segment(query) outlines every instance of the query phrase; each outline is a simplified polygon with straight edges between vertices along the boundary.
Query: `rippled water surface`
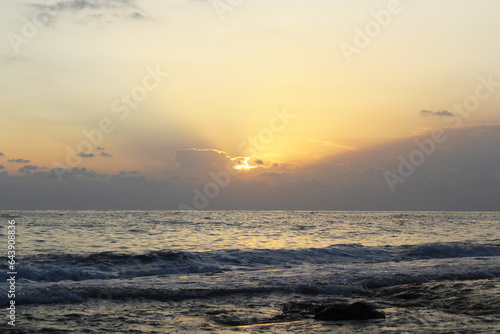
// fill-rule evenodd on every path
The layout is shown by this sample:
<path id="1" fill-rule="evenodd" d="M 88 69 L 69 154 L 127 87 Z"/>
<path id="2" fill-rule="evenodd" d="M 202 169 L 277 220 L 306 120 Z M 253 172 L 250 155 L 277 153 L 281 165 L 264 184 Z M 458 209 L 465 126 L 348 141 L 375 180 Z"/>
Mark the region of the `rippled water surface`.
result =
<path id="1" fill-rule="evenodd" d="M 244 332 L 299 333 L 323 332 L 396 333 L 403 331 L 426 333 L 431 327 L 436 332 L 499 332 L 500 223 L 500 213 L 396 212 L 300 212 L 278 211 L 261 212 L 243 211 L 192 212 L 164 211 L 150 212 L 128 211 L 0 211 L 4 228 L 1 237 L 6 240 L 8 220 L 15 220 L 17 235 L 17 279 L 18 329 L 28 332 L 53 331 L 121 332 L 125 329 L 143 333 L 190 332 Z M 362 321 L 323 322 L 307 317 L 284 321 L 282 309 L 287 302 L 321 303 L 348 302 L 364 300 L 386 313 L 386 319 Z M 6 264 L 0 273 L 2 283 L 6 278 Z M 0 295 L 0 304 L 7 305 L 6 295 Z"/>

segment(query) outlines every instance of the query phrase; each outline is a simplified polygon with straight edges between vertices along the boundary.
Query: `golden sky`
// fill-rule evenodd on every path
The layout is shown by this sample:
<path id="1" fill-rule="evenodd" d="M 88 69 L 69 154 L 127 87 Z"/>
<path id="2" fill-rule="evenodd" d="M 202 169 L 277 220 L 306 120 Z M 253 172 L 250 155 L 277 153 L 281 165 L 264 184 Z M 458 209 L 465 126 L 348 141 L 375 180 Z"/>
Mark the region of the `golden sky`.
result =
<path id="1" fill-rule="evenodd" d="M 443 110 L 459 117 L 453 106 L 474 94 L 482 78 L 500 81 L 499 60 L 500 2 L 494 0 L 396 1 L 215 0 L 122 1 L 116 0 L 94 1 L 53 0 L 49 1 L 3 1 L 0 5 L 0 73 L 0 163 L 11 176 L 26 164 L 7 161 L 21 159 L 42 170 L 61 166 L 83 168 L 110 175 L 125 171 L 138 171 L 146 177 L 164 178 L 179 170 L 178 152 L 184 150 L 221 152 L 235 162 L 240 157 L 250 157 L 246 164 L 268 168 L 273 164 L 302 168 L 334 154 L 363 149 L 422 134 L 433 129 L 451 126 Z M 469 115 L 461 118 L 463 125 L 486 125 L 500 123 L 498 108 L 500 95 L 493 92 Z M 99 143 L 87 148 L 80 143 L 87 139 L 83 132 L 100 129 L 102 120 L 111 122 Z M 293 115 L 287 121 L 275 120 L 277 113 Z M 70 159 L 79 163 L 68 164 L 68 151 L 81 156 Z M 257 137 L 257 146 L 251 146 L 249 137 Z M 397 167 L 398 160 L 395 152 L 393 164 Z"/>

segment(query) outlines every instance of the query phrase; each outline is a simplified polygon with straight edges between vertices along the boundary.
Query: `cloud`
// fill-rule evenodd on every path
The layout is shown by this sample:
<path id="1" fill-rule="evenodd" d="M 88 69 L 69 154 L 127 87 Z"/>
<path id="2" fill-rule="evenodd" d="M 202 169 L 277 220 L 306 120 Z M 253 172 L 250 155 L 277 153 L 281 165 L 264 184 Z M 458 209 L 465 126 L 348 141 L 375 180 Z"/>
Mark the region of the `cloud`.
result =
<path id="1" fill-rule="evenodd" d="M 282 172 L 262 172 L 264 173 L 260 173 L 259 176 L 264 177 L 277 177 L 286 176 L 289 174 Z"/>
<path id="2" fill-rule="evenodd" d="M 216 172 L 217 171 L 225 170 L 239 163 L 239 161 L 243 159 L 238 157 L 234 158 L 231 157 L 225 152 L 213 149 L 197 149 L 193 148 L 189 149 L 176 150 L 174 159 L 178 164 L 178 170 L 182 173 L 186 173 L 200 177 L 207 177 L 210 171 Z"/>
<path id="3" fill-rule="evenodd" d="M 105 148 L 99 146 L 95 149 L 98 150 L 105 150 Z"/>
<path id="4" fill-rule="evenodd" d="M 40 168 L 38 166 L 30 165 L 26 165 L 19 169 L 18 168 L 18 172 L 23 174 L 24 173 L 33 173 L 31 172 L 36 171 Z"/>
<path id="5" fill-rule="evenodd" d="M 0 172 L 0 209 L 42 209 L 46 208 L 61 209 L 106 209 L 110 210 L 151 208 L 159 210 L 166 208 L 177 209 L 178 200 L 190 197 L 190 189 L 180 189 L 166 180 L 147 179 L 141 176 L 134 174 L 127 177 L 107 174 L 98 174 L 94 171 L 83 168 L 74 168 L 73 173 L 65 174 L 63 183 L 58 181 L 54 170 L 48 171 L 37 171 L 16 175 L 9 175 L 5 172 Z M 75 177 L 74 172 L 80 176 Z"/>
<path id="6" fill-rule="evenodd" d="M 133 12 L 135 13 L 130 14 L 130 16 L 132 19 L 141 20 L 146 20 L 150 18 L 148 17 L 147 17 L 142 14 L 138 12 Z"/>
<path id="7" fill-rule="evenodd" d="M 22 159 L 12 159 L 8 160 L 8 162 L 13 163 L 28 163 L 32 162 L 30 160 Z"/>
<path id="8" fill-rule="evenodd" d="M 230 182 L 214 190 L 217 184 L 227 182 L 221 173 L 238 160 L 221 151 L 210 149 L 198 149 L 178 150 L 175 157 L 179 169 L 156 179 L 145 177 L 138 171 L 123 171 L 113 174 L 101 174 L 85 168 L 77 168 L 65 173 L 63 182 L 58 181 L 55 170 L 48 171 L 26 167 L 26 172 L 10 175 L 4 171 L 0 172 L 0 209 L 127 209 L 134 210 L 177 209 L 181 203 L 194 207 L 193 199 L 196 194 L 211 193 L 207 209 L 349 210 L 458 210 L 500 211 L 498 196 L 500 185 L 500 125 L 475 125 L 456 129 L 444 129 L 447 140 L 433 147 L 429 142 L 432 132 L 425 133 L 325 157 L 305 165 L 283 162 L 277 164 L 265 161 L 270 166 L 251 169 L 230 177 Z M 432 148 L 433 154 L 424 154 L 425 160 L 404 183 L 398 183 L 396 192 L 391 192 L 384 176 L 385 170 L 397 173 L 400 157 L 418 159 L 417 155 L 411 153 L 419 150 L 418 143 L 426 145 L 426 151 Z M 215 173 L 212 178 L 202 178 L 211 171 Z"/>
<path id="9" fill-rule="evenodd" d="M 75 179 L 88 179 L 105 178 L 110 175 L 97 173 L 96 171 L 87 169 L 86 167 L 78 168 L 66 169 L 58 168 L 50 169 L 43 167 L 38 167 L 38 170 L 31 175 L 37 179 L 43 179 L 56 181 L 59 183 L 58 175 L 62 176 L 64 182 L 71 182 Z"/>
<path id="10" fill-rule="evenodd" d="M 0 165 L 0 170 L 2 170 L 6 168 L 2 165 Z"/>
<path id="11" fill-rule="evenodd" d="M 0 152 L 0 156 L 4 156 L 4 153 Z"/>
<path id="12" fill-rule="evenodd" d="M 431 144 L 432 131 L 411 137 L 399 139 L 373 147 L 331 156 L 307 167 L 304 174 L 309 177 L 305 179 L 310 185 L 316 178 L 332 189 L 322 192 L 322 196 L 311 196 L 320 207 L 331 203 L 330 209 L 354 209 L 359 208 L 354 199 L 367 210 L 500 210 L 500 203 L 494 203 L 493 198 L 498 198 L 498 190 L 500 186 L 500 125 L 492 125 L 477 125 L 453 129 L 449 128 L 443 129 L 446 139 L 442 144 Z M 392 194 L 384 177 L 385 170 L 397 173 L 402 159 L 420 160 L 423 155 L 424 160 L 404 182 L 396 184 L 396 191 Z M 424 147 L 429 154 L 423 152 L 420 147 Z"/>
<path id="13" fill-rule="evenodd" d="M 77 156 L 85 158 L 90 158 L 94 157 L 94 154 L 92 153 L 79 152 L 77 155 Z"/>
<path id="14" fill-rule="evenodd" d="M 264 164 L 263 160 L 259 159 L 258 159 L 253 162 L 257 165 L 264 165 Z"/>
<path id="15" fill-rule="evenodd" d="M 137 8 L 135 1 L 131 0 L 60 0 L 53 3 L 39 4 L 31 4 L 38 8 L 43 8 L 53 12 L 70 11 L 76 12 L 88 9 L 103 9 L 114 10 L 126 8 Z"/>
<path id="16" fill-rule="evenodd" d="M 118 175 L 123 176 L 133 175 L 140 174 L 140 171 L 136 170 L 132 171 L 120 171 L 118 174 Z"/>
<path id="17" fill-rule="evenodd" d="M 456 115 L 451 112 L 446 110 L 437 111 L 425 110 L 421 110 L 420 113 L 423 116 L 435 116 L 452 117 Z"/>
<path id="18" fill-rule="evenodd" d="M 75 22 L 84 23 L 90 21 L 113 22 L 117 19 L 138 20 L 150 19 L 142 9 L 138 6 L 134 0 L 59 0 L 51 3 L 33 4 L 32 7 L 47 14 L 49 24 L 56 22 L 63 17 L 67 16 L 73 19 L 78 18 Z"/>
<path id="19" fill-rule="evenodd" d="M 105 152 L 101 152 L 100 155 L 100 156 L 104 157 L 108 157 L 109 158 L 113 157 L 113 155 L 109 153 Z"/>
<path id="20" fill-rule="evenodd" d="M 85 167 L 81 168 L 73 168 L 73 169 L 70 174 L 73 176 L 82 176 L 88 178 L 95 178 L 100 176 L 104 176 L 99 174 L 93 170 L 89 170 Z"/>
<path id="21" fill-rule="evenodd" d="M 135 182 L 144 182 L 148 181 L 148 179 L 142 175 L 141 175 L 135 171 L 131 172 L 125 172 L 121 171 L 117 175 L 113 175 L 110 177 L 110 181 L 111 180 L 119 182 L 119 181 L 124 180 Z"/>

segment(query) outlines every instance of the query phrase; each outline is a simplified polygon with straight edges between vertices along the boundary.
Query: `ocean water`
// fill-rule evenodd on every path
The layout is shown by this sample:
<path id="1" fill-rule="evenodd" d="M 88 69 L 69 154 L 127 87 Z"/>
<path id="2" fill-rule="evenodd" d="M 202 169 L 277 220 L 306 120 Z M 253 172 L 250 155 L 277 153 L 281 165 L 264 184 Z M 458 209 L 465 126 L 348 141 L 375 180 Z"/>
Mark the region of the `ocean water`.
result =
<path id="1" fill-rule="evenodd" d="M 7 228 L 8 220 L 16 220 L 16 331 L 20 333 L 284 333 L 453 333 L 500 333 L 500 213 L 392 212 L 203 211 L 0 211 L 2 226 L 0 238 L 4 244 L 0 269 L 0 303 L 6 316 L 8 303 Z M 321 321 L 304 314 L 292 318 L 283 317 L 284 305 L 347 303 L 363 300 L 385 313 L 386 319 L 354 321 Z M 0 331 L 13 330 L 3 315 Z"/>

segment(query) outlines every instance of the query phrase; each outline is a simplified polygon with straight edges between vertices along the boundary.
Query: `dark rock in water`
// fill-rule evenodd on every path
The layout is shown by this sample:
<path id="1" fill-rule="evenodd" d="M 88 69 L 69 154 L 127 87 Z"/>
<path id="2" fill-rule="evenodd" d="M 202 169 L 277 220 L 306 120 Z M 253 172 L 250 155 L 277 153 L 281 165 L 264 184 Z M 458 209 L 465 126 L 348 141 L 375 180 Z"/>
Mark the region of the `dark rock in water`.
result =
<path id="1" fill-rule="evenodd" d="M 271 317 L 266 317 L 265 314 L 259 313 L 250 315 L 244 312 L 223 310 L 210 310 L 205 313 L 211 320 L 229 326 L 237 326 L 276 323 L 296 321 L 307 319 L 328 320 L 332 321 L 349 320 L 385 319 L 385 315 L 366 302 L 357 302 L 350 304 L 344 300 L 330 300 L 322 302 L 290 302 L 283 305 L 282 314 Z"/>
<path id="2" fill-rule="evenodd" d="M 323 310 L 319 312 L 314 315 L 314 319 L 321 320 L 337 321 L 342 320 L 355 320 L 378 319 L 385 319 L 384 313 L 377 311 L 374 307 L 367 303 L 363 302 L 356 302 L 352 304 L 336 304 L 327 306 Z"/>
<path id="3" fill-rule="evenodd" d="M 351 304 L 339 301 L 323 303 L 299 302 L 293 302 L 285 304 L 282 309 L 283 313 L 282 318 L 291 319 L 296 319 L 313 318 L 319 320 L 328 320 L 332 321 L 347 320 L 385 319 L 384 313 L 376 310 L 373 306 L 365 302 L 356 302 Z"/>

